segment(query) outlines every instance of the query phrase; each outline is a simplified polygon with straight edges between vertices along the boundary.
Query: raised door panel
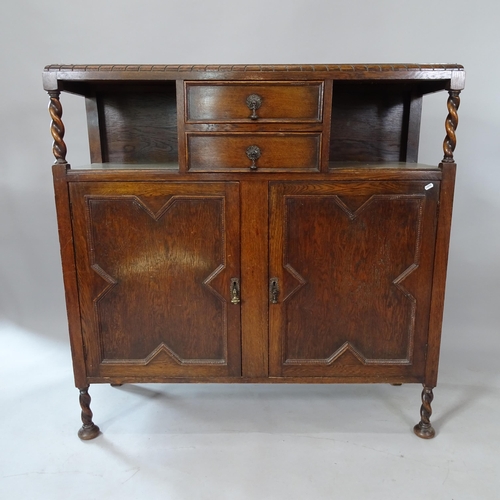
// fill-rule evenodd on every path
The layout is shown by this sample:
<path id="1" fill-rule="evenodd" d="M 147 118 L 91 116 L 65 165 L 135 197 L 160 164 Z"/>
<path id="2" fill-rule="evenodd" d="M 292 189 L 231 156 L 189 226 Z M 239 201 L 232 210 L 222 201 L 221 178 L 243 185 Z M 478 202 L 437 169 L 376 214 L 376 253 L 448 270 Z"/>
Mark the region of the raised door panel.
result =
<path id="1" fill-rule="evenodd" d="M 439 183 L 414 182 L 342 183 L 319 182 L 311 183 L 289 182 L 272 182 L 270 189 L 270 279 L 277 278 L 279 287 L 278 303 L 270 305 L 270 371 L 272 376 L 294 376 L 401 377 L 416 380 L 423 378 L 431 288 L 436 215 Z"/>
<path id="2" fill-rule="evenodd" d="M 95 182 L 70 184 L 84 342 L 86 349 L 86 364 L 88 377 L 180 377 L 237 376 L 241 375 L 240 330 L 240 306 L 231 302 L 231 281 L 239 278 L 239 183 L 115 183 Z"/>

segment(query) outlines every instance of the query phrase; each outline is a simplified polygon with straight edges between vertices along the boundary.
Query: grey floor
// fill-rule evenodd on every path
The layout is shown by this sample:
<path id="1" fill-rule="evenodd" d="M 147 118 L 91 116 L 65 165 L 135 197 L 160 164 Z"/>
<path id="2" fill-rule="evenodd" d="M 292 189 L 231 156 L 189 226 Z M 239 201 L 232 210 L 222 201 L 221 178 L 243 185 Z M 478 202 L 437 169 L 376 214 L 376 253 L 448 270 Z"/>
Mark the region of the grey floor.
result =
<path id="1" fill-rule="evenodd" d="M 450 334 L 444 342 L 439 386 L 435 391 L 433 422 L 439 435 L 432 441 L 419 440 L 410 430 L 417 421 L 421 388 L 414 384 L 397 387 L 386 385 L 167 385 L 91 386 L 94 419 L 104 433 L 93 441 L 81 442 L 75 434 L 79 426 L 78 393 L 73 386 L 68 343 L 52 340 L 5 323 L 0 325 L 2 348 L 0 355 L 1 410 L 0 499 L 167 499 L 171 500 L 224 499 L 404 499 L 475 500 L 500 498 L 500 432 L 499 428 L 500 382 L 495 349 L 473 341 L 468 352 L 458 350 Z M 484 338 L 496 338 L 493 331 Z"/>

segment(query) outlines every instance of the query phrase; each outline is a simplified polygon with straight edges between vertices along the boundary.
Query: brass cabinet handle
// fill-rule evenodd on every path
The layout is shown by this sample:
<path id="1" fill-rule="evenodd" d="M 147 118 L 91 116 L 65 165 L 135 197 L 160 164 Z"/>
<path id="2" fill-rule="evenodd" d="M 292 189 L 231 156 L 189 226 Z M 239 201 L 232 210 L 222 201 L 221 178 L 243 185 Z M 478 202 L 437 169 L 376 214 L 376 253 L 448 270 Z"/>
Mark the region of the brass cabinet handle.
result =
<path id="1" fill-rule="evenodd" d="M 252 165 L 250 167 L 251 170 L 257 170 L 257 167 L 256 162 L 261 156 L 261 151 L 259 147 L 255 145 L 250 145 L 246 150 L 246 156 L 252 161 Z"/>
<path id="2" fill-rule="evenodd" d="M 262 97 L 257 94 L 252 94 L 247 97 L 246 102 L 247 107 L 252 111 L 252 114 L 250 115 L 250 119 L 255 120 L 259 118 L 257 114 L 256 115 L 256 110 L 260 108 L 262 104 Z"/>
<path id="3" fill-rule="evenodd" d="M 278 302 L 278 298 L 280 290 L 279 289 L 279 285 L 278 278 L 275 277 L 270 279 L 269 288 L 269 297 L 270 303 L 275 304 L 279 303 Z"/>
<path id="4" fill-rule="evenodd" d="M 238 304 L 241 302 L 240 297 L 240 283 L 238 278 L 231 278 L 230 291 L 231 299 L 231 303 L 234 304 Z"/>

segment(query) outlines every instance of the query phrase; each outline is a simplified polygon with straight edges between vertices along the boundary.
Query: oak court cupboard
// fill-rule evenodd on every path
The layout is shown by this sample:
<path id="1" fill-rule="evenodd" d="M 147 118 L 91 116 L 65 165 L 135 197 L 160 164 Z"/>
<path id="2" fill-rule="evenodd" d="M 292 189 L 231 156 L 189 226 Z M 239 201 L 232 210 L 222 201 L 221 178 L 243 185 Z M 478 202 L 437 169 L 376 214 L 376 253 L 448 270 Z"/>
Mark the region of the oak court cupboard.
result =
<path id="1" fill-rule="evenodd" d="M 53 173 L 74 375 L 82 412 L 81 439 L 91 439 L 99 435 L 90 407 L 89 384 L 154 382 L 371 383 L 422 383 L 420 421 L 413 430 L 422 438 L 432 438 L 431 407 L 437 376 L 455 172 L 454 155 L 460 91 L 464 88 L 464 67 L 452 64 L 371 64 L 367 65 L 229 65 L 198 66 L 142 65 L 51 65 L 43 73 L 44 88 L 48 92 L 55 161 Z M 440 91 L 447 94 L 442 162 L 433 166 L 417 163 L 422 101 L 426 94 Z M 75 93 L 85 98 L 91 163 L 73 168 L 67 161 L 60 92 Z"/>

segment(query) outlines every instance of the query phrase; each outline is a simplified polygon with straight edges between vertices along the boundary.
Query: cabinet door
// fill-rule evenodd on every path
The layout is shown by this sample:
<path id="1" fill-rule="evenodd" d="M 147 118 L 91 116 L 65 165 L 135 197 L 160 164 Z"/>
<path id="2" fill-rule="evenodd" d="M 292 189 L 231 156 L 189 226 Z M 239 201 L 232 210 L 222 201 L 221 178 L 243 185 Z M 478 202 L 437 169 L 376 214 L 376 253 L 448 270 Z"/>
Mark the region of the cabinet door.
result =
<path id="1" fill-rule="evenodd" d="M 239 183 L 151 182 L 83 182 L 70 184 L 83 336 L 88 377 L 131 377 L 149 379 L 170 377 L 240 376 L 241 372 L 240 335 L 240 306 L 232 303 L 232 282 L 239 277 Z"/>
<path id="2" fill-rule="evenodd" d="M 272 376 L 332 376 L 374 380 L 374 377 L 403 377 L 418 381 L 423 377 L 430 302 L 439 182 L 309 182 L 271 182 L 270 187 L 270 279 L 277 278 L 279 290 L 277 303 L 270 305 L 270 372 Z"/>

